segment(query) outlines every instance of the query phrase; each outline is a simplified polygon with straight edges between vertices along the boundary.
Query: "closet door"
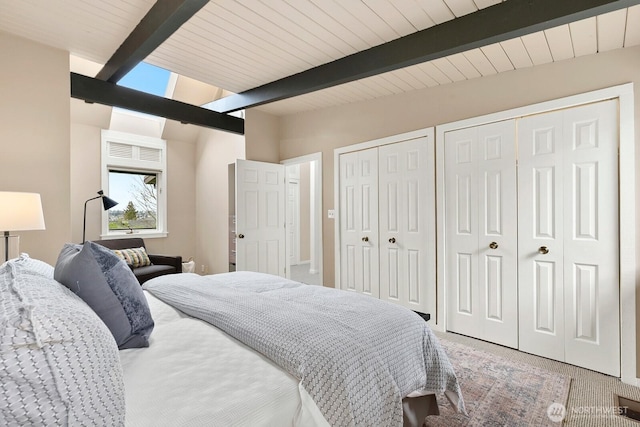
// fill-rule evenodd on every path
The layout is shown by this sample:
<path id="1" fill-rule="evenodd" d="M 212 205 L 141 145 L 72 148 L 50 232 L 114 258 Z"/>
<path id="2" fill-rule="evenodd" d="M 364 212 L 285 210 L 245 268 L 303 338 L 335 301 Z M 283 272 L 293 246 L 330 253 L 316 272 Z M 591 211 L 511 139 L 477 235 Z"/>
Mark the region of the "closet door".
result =
<path id="1" fill-rule="evenodd" d="M 564 300 L 563 283 L 564 229 L 563 225 L 564 209 L 562 186 L 563 174 L 563 136 L 562 111 L 523 118 L 518 122 L 519 168 L 518 172 L 520 217 L 519 226 L 519 245 L 520 263 L 519 268 L 520 350 L 557 360 L 564 361 Z"/>
<path id="2" fill-rule="evenodd" d="M 379 298 L 378 239 L 378 163 L 377 148 L 365 150 L 340 155 L 340 255 L 340 280 L 341 288 L 367 294 Z"/>
<path id="3" fill-rule="evenodd" d="M 608 101 L 520 119 L 518 126 L 520 161 L 519 179 L 520 229 L 520 321 L 521 350 L 563 361 L 615 376 L 620 376 L 618 197 L 618 146 L 617 101 Z"/>
<path id="4" fill-rule="evenodd" d="M 516 348 L 518 344 L 517 277 L 517 208 L 515 142 L 515 122 L 511 120 L 445 133 L 446 236 L 446 255 L 447 329 L 456 332 Z"/>
<path id="5" fill-rule="evenodd" d="M 426 137 L 383 146 L 378 149 L 379 169 L 380 283 L 380 298 L 420 312 L 427 312 L 426 289 L 427 282 L 435 280 L 435 245 L 434 174 L 433 143 L 429 143 Z"/>

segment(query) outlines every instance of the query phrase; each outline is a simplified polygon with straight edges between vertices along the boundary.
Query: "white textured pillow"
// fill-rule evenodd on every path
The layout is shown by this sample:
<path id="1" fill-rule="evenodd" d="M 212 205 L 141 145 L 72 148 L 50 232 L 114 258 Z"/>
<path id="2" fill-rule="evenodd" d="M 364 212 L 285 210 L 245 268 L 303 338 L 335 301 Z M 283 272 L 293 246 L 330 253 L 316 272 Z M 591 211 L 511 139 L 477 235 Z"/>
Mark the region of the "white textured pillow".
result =
<path id="1" fill-rule="evenodd" d="M 66 288 L 51 278 L 52 269 L 27 257 L 22 257 L 0 266 L 0 421 L 6 426 L 39 425 L 66 425 L 124 426 L 125 409 L 123 375 L 117 345 L 109 330 L 88 305 Z"/>

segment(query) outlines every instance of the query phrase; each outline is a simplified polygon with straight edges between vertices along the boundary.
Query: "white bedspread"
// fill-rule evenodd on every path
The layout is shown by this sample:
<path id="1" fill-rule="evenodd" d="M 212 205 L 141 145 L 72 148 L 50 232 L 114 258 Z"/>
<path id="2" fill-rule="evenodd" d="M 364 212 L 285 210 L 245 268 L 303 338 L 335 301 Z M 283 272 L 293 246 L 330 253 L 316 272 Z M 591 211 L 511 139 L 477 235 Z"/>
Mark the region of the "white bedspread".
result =
<path id="1" fill-rule="evenodd" d="M 211 427 L 242 426 L 328 426 L 314 402 L 296 380 L 263 356 L 250 349 L 206 322 L 183 315 L 145 291 L 155 323 L 148 348 L 124 350 L 120 352 L 124 375 L 126 398 L 126 425 L 132 427 L 155 426 L 207 426 Z"/>
<path id="2" fill-rule="evenodd" d="M 158 277 L 145 283 L 143 288 L 168 304 L 191 316 L 205 320 L 268 358 L 300 381 L 328 422 L 335 426 L 403 426 L 402 398 L 416 391 L 444 391 L 456 408 L 464 412 L 463 398 L 452 366 L 437 339 L 423 320 L 410 310 L 371 297 L 329 288 L 311 286 L 268 274 L 243 271 L 205 276 L 193 274 L 170 275 Z"/>

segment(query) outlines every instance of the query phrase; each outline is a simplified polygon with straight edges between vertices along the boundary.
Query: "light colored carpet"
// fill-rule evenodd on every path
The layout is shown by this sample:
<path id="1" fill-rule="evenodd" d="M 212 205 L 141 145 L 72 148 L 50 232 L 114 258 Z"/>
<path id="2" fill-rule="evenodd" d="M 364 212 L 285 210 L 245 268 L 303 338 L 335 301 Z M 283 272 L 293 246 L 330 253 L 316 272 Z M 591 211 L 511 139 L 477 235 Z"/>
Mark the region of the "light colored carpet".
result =
<path id="1" fill-rule="evenodd" d="M 566 407 L 566 416 L 562 423 L 551 423 L 542 425 L 577 427 L 640 427 L 640 423 L 634 421 L 616 414 L 619 409 L 616 405 L 614 394 L 622 396 L 636 401 L 640 400 L 640 388 L 622 383 L 619 379 L 582 368 L 521 352 L 508 348 L 452 333 L 435 333 L 441 340 L 446 349 L 447 342 L 463 344 L 499 357 L 511 364 L 526 367 L 535 367 L 547 372 L 569 377 L 571 381 Z M 475 369 L 479 375 L 485 370 L 482 364 L 477 363 Z M 548 419 L 545 406 L 542 416 Z M 541 425 L 529 422 L 523 425 Z M 463 384 L 463 394 L 468 401 Z M 461 424 L 442 424 L 452 426 Z"/>
<path id="2" fill-rule="evenodd" d="M 290 266 L 291 270 L 290 276 L 291 280 L 313 285 L 321 285 L 320 280 L 320 274 L 313 274 L 309 273 L 309 269 L 310 265 L 307 263 L 302 263 L 304 264 L 292 265 Z"/>

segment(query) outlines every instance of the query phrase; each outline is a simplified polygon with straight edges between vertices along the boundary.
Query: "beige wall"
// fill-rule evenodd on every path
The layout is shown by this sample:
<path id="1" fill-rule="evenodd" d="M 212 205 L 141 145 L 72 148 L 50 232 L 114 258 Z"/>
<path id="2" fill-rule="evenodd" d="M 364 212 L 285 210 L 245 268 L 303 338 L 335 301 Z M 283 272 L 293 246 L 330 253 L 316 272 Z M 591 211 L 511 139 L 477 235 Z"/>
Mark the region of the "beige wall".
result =
<path id="1" fill-rule="evenodd" d="M 70 239 L 71 221 L 70 215 L 69 158 L 70 123 L 69 116 L 70 93 L 69 72 L 69 58 L 67 52 L 51 48 L 0 32 L 0 56 L 3 60 L 0 70 L 0 191 L 17 191 L 36 192 L 41 194 L 46 230 L 42 231 L 20 231 L 20 251 L 53 264 L 63 244 Z"/>
<path id="2" fill-rule="evenodd" d="M 195 192 L 196 170 L 196 141 L 167 140 L 167 209 L 168 221 L 167 228 L 169 233 L 167 238 L 151 239 L 145 240 L 150 252 L 158 254 L 181 255 L 185 261 L 191 257 L 195 257 L 197 251 L 195 242 L 197 225 L 196 218 L 196 196 Z"/>
<path id="3" fill-rule="evenodd" d="M 335 280 L 334 257 L 334 220 L 327 219 L 326 211 L 334 206 L 333 182 L 334 178 L 333 149 L 344 146 L 467 118 L 629 82 L 635 82 L 636 122 L 636 139 L 639 139 L 640 93 L 640 46 L 500 74 L 494 76 L 481 78 L 334 108 L 282 117 L 280 121 L 280 159 L 286 159 L 322 150 L 323 158 L 323 232 L 324 280 L 326 286 L 333 286 Z"/>
<path id="4" fill-rule="evenodd" d="M 209 274 L 229 271 L 229 264 L 228 239 L 229 233 L 228 164 L 233 163 L 238 158 L 244 158 L 245 153 L 243 136 L 209 129 L 203 129 L 197 142 L 196 155 L 196 182 L 195 188 L 196 210 L 196 273 L 201 273 L 204 265 L 204 272 Z"/>
<path id="5" fill-rule="evenodd" d="M 0 32 L 0 55 L 7 59 L 0 68 L 0 141 L 3 155 L 0 164 L 0 191 L 31 191 L 41 193 L 47 231 L 21 231 L 21 250 L 54 265 L 63 243 L 82 241 L 82 220 L 84 201 L 94 196 L 101 187 L 100 168 L 100 131 L 109 127 L 112 108 L 70 99 L 69 72 L 69 53 Z M 244 137 L 222 132 L 213 137 L 210 130 L 167 120 L 163 136 L 167 141 L 168 195 L 168 238 L 146 239 L 150 252 L 182 255 L 185 259 L 202 256 L 208 271 L 220 271 L 227 262 L 226 241 L 226 217 L 221 224 L 217 215 L 220 205 L 226 207 L 226 164 L 244 155 Z M 100 202 L 87 204 L 87 239 L 97 239 L 100 234 Z M 257 156 L 267 159 L 277 157 L 278 145 L 272 134 L 269 142 L 256 150 Z M 224 165 L 224 186 L 220 185 L 214 173 Z M 198 196 L 205 201 L 198 206 L 212 210 L 213 216 L 195 207 Z M 189 89 L 187 83 L 179 81 L 177 87 L 185 97 Z M 212 230 L 216 231 L 207 238 L 196 238 L 196 232 Z M 224 189 L 224 193 L 212 196 L 210 191 Z M 216 228 L 225 228 L 225 234 L 221 236 Z M 212 144 L 202 145 L 208 139 L 215 140 Z M 275 125 L 270 125 L 270 132 L 276 132 Z M 221 151 L 230 155 L 221 157 Z"/>
<path id="6" fill-rule="evenodd" d="M 101 179 L 101 128 L 81 123 L 72 123 L 71 127 L 70 160 L 70 171 L 71 181 L 70 185 L 71 201 L 71 242 L 82 243 L 83 213 L 85 200 L 97 196 L 96 192 L 102 188 Z M 101 228 L 101 219 L 102 203 L 98 200 L 87 202 L 86 240 L 100 240 Z"/>
<path id="7" fill-rule="evenodd" d="M 635 82 L 635 123 L 636 141 L 640 141 L 640 46 L 560 62 L 334 108 L 279 118 L 256 110 L 247 111 L 245 137 L 222 132 L 189 130 L 199 135 L 196 143 L 183 143 L 173 133 L 169 139 L 169 192 L 169 238 L 150 241 L 150 249 L 179 253 L 185 257 L 196 256 L 199 268 L 203 263 L 210 273 L 226 271 L 228 255 L 227 242 L 227 164 L 245 154 L 242 141 L 247 140 L 246 159 L 275 162 L 319 151 L 323 153 L 323 252 L 325 285 L 334 284 L 334 221 L 326 218 L 326 210 L 333 208 L 333 150 L 339 147 L 457 120 L 629 82 Z M 63 242 L 81 240 L 82 205 L 99 187 L 99 168 L 95 154 L 99 147 L 99 139 L 95 140 L 108 108 L 94 105 L 90 111 L 76 105 L 71 109 L 68 53 L 0 32 L 0 56 L 4 59 L 0 72 L 0 145 L 3 149 L 0 164 L 0 191 L 35 191 L 42 194 L 46 231 L 20 231 L 22 250 L 53 265 Z M 87 214 L 96 220 L 87 225 L 88 235 L 94 238 L 99 231 L 99 207 L 97 202 Z M 72 123 L 70 109 L 83 110 L 87 118 Z M 178 124 L 170 123 L 175 132 L 182 132 Z M 639 165 L 640 149 L 635 163 Z"/>
<path id="8" fill-rule="evenodd" d="M 278 117 L 256 110 L 247 110 L 245 120 L 246 160 L 259 161 L 277 163 L 284 158 L 280 156 L 280 136 L 279 134 L 280 122 Z"/>
<path id="9" fill-rule="evenodd" d="M 181 255 L 185 259 L 195 256 L 196 249 L 195 242 L 196 219 L 195 210 L 195 162 L 196 146 L 195 141 L 186 141 L 167 139 L 167 226 L 169 235 L 165 238 L 146 238 L 145 243 L 149 252 L 155 254 Z M 71 194 L 71 222 L 72 226 L 71 241 L 78 243 L 82 241 L 82 231 L 84 202 L 95 195 L 102 188 L 101 177 L 101 130 L 108 127 L 109 108 L 72 99 L 70 164 L 71 180 L 70 186 Z M 98 200 L 87 203 L 86 240 L 95 240 L 100 238 L 102 205 Z"/>
<path id="10" fill-rule="evenodd" d="M 635 94 L 635 131 L 636 145 L 640 144 L 640 46 L 637 46 L 520 70 L 513 71 L 489 77 L 460 82 L 321 111 L 311 112 L 281 118 L 280 137 L 280 157 L 284 159 L 311 153 L 321 150 L 323 154 L 323 227 L 324 283 L 332 287 L 335 281 L 334 256 L 334 221 L 326 218 L 326 210 L 334 207 L 334 175 L 333 152 L 335 148 L 459 120 L 626 83 L 633 81 Z M 636 201 L 640 201 L 640 174 L 636 174 Z M 636 305 L 640 308 L 640 291 L 636 285 Z M 636 149 L 636 167 L 640 166 L 640 150 Z M 640 335 L 640 317 L 635 328 Z M 636 362 L 640 373 L 640 361 Z"/>

